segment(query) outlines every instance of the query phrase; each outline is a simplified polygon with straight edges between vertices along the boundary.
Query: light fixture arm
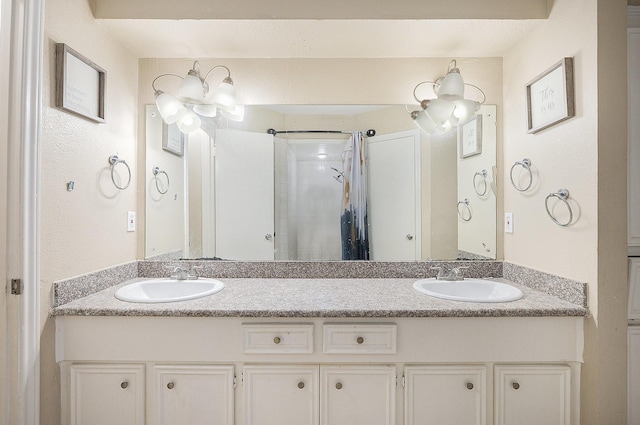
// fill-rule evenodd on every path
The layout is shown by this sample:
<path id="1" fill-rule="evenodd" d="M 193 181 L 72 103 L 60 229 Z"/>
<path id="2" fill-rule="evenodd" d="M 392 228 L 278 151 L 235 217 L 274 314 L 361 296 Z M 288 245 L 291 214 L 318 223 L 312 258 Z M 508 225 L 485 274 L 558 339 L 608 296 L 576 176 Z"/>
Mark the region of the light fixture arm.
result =
<path id="1" fill-rule="evenodd" d="M 233 85 L 233 80 L 231 79 L 230 72 L 229 68 L 223 65 L 217 65 L 212 68 L 207 72 L 202 80 L 206 85 L 206 80 L 211 72 L 219 68 L 224 68 L 227 72 L 227 77 L 222 81 Z"/>
<path id="2" fill-rule="evenodd" d="M 173 76 L 178 78 L 183 79 L 183 77 L 179 75 L 170 73 L 166 73 L 168 74 L 164 74 L 160 75 L 153 80 L 152 85 L 154 92 L 158 92 L 159 91 L 155 86 L 156 81 L 161 78 L 167 76 Z"/>

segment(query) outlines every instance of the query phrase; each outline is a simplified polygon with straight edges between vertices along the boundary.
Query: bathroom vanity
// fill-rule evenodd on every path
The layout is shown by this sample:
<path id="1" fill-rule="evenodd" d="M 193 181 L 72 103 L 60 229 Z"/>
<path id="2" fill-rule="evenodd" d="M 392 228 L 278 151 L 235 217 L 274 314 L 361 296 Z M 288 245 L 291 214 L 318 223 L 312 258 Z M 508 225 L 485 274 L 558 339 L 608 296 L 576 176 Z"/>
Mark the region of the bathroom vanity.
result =
<path id="1" fill-rule="evenodd" d="M 213 296 L 185 302 L 144 305 L 120 301 L 112 297 L 118 286 L 59 306 L 54 310 L 57 330 L 56 355 L 61 368 L 62 402 L 62 424 L 99 423 L 104 417 L 117 424 L 193 424 L 256 425 L 321 424 L 326 425 L 457 424 L 579 424 L 580 367 L 582 362 L 584 307 L 520 285 L 525 297 L 510 303 L 470 303 L 442 300 L 418 293 L 411 287 L 415 279 L 223 279 L 226 288 Z"/>

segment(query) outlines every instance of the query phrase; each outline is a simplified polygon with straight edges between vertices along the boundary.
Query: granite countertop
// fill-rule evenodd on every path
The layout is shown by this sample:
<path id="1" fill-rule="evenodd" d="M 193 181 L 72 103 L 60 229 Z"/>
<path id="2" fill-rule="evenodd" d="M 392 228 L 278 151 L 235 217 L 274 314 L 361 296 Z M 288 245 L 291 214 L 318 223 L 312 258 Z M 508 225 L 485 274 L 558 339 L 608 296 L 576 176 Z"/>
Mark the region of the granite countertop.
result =
<path id="1" fill-rule="evenodd" d="M 432 297 L 417 292 L 412 286 L 416 279 L 371 278 L 353 279 L 289 279 L 229 278 L 220 280 L 224 282 L 225 288 L 214 295 L 188 301 L 150 304 L 125 302 L 116 299 L 113 294 L 120 287 L 141 279 L 132 279 L 85 297 L 55 307 L 52 311 L 53 316 L 165 316 L 188 317 L 339 317 L 343 318 L 356 317 L 400 318 L 405 317 L 501 317 L 586 316 L 589 311 L 584 307 L 504 279 L 495 279 L 520 288 L 525 296 L 517 301 L 502 303 L 479 303 L 452 301 Z"/>

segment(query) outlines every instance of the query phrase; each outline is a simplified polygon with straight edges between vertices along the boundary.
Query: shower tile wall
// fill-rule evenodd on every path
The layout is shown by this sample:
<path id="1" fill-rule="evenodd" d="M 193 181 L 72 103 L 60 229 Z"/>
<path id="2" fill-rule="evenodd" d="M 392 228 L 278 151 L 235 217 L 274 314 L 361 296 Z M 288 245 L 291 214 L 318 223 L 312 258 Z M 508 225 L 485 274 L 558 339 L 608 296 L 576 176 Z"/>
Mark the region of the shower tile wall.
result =
<path id="1" fill-rule="evenodd" d="M 341 260 L 340 223 L 342 184 L 335 179 L 336 174 L 331 168 L 342 169 L 341 161 L 334 156 L 324 159 L 311 158 L 307 155 L 296 155 L 296 149 L 284 141 L 276 139 L 276 192 L 278 196 L 276 203 L 276 260 Z"/>

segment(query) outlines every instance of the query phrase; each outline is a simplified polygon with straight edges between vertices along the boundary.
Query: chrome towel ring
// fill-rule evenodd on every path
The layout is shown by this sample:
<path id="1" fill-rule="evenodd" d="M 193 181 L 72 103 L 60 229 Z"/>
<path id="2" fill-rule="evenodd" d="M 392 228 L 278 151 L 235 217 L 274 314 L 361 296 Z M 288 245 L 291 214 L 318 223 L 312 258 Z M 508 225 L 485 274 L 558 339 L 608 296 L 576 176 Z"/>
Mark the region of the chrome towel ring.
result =
<path id="1" fill-rule="evenodd" d="M 132 176 L 131 170 L 129 166 L 124 159 L 119 159 L 117 154 L 109 157 L 109 162 L 111 165 L 111 178 L 114 185 L 117 189 L 121 190 L 125 190 L 130 185 Z M 116 181 L 115 176 L 115 169 L 118 164 L 123 164 L 126 168 L 128 174 L 127 183 L 123 186 L 119 185 Z"/>
<path id="2" fill-rule="evenodd" d="M 156 188 L 160 194 L 165 194 L 169 191 L 170 182 L 168 174 L 164 171 L 161 171 L 157 166 L 152 169 L 152 172 L 155 177 L 155 184 Z M 166 178 L 166 188 L 163 192 L 161 189 L 161 186 L 159 186 L 159 176 L 160 174 L 164 174 Z"/>
<path id="3" fill-rule="evenodd" d="M 474 190 L 478 196 L 482 196 L 486 195 L 488 188 L 487 180 L 486 179 L 488 174 L 486 169 L 483 170 L 474 174 L 473 179 L 473 184 Z M 479 186 L 483 187 L 482 191 L 479 190 Z M 481 177 L 481 180 L 476 180 L 477 177 Z"/>
<path id="4" fill-rule="evenodd" d="M 510 170 L 510 179 L 512 184 L 515 189 L 521 192 L 526 191 L 531 188 L 533 181 L 533 174 L 531 168 L 531 160 L 526 158 L 521 161 L 516 161 L 512 166 Z M 525 187 L 521 187 L 514 182 L 513 173 L 515 166 L 520 166 L 528 172 L 529 176 L 529 182 Z"/>
<path id="5" fill-rule="evenodd" d="M 472 216 L 472 212 L 469 205 L 469 200 L 470 199 L 466 198 L 463 200 L 458 202 L 457 205 L 457 212 L 459 216 L 463 221 L 467 222 L 471 220 Z M 465 217 L 465 208 L 467 213 L 468 217 Z M 461 211 L 461 207 L 460 209 L 461 204 L 464 207 Z"/>
<path id="6" fill-rule="evenodd" d="M 562 227 L 566 227 L 572 224 L 573 220 L 573 212 L 571 207 L 568 201 L 569 195 L 569 191 L 566 189 L 560 189 L 554 193 L 550 193 L 545 199 L 545 205 L 546 211 L 549 216 L 553 222 Z M 569 220 L 564 223 L 561 222 L 554 216 L 549 207 L 549 200 L 552 198 L 556 198 L 560 200 L 567 207 L 569 214 Z"/>

